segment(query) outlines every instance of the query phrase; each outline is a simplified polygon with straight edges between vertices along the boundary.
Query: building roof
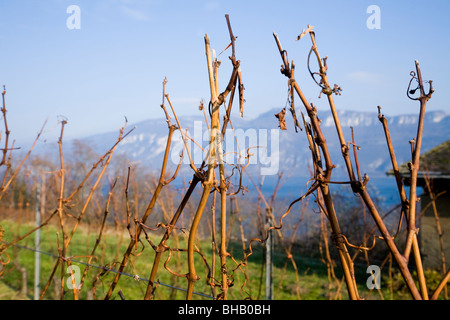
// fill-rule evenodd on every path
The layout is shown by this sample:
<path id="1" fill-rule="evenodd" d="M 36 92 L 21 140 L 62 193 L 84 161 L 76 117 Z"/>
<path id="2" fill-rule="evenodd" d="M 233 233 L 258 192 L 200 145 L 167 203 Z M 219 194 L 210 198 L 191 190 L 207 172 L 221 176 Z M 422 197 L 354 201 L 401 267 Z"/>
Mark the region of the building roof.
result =
<path id="1" fill-rule="evenodd" d="M 433 177 L 450 178 L 450 140 L 448 140 L 443 143 L 437 146 L 425 153 L 420 156 L 419 173 L 425 173 Z M 402 176 L 408 176 L 410 172 L 408 166 L 408 162 L 399 166 L 399 170 Z M 390 170 L 387 174 L 392 175 L 394 171 Z"/>
<path id="2" fill-rule="evenodd" d="M 447 141 L 422 154 L 420 158 L 417 186 L 426 186 L 426 179 L 432 179 L 436 189 L 448 189 L 450 186 L 450 140 Z M 399 171 L 405 184 L 409 186 L 410 180 L 410 171 L 408 166 L 408 162 L 407 162 L 399 166 Z M 388 175 L 393 175 L 393 170 L 387 172 Z"/>

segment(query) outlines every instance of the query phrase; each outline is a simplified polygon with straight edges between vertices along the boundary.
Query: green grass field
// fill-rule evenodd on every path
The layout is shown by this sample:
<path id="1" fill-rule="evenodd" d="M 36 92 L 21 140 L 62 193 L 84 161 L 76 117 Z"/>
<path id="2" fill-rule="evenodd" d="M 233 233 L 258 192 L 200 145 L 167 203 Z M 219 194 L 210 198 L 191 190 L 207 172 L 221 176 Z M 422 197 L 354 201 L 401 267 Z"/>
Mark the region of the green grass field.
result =
<path id="1" fill-rule="evenodd" d="M 275 248 L 273 273 L 274 299 L 281 300 L 303 299 L 307 300 L 348 299 L 345 283 L 339 284 L 328 280 L 327 267 L 320 259 L 296 255 L 295 260 L 298 267 L 298 288 L 296 284 L 297 277 L 291 263 L 280 248 Z M 6 265 L 0 281 L 0 299 L 33 299 L 34 285 L 34 268 L 35 252 L 11 245 L 7 251 L 12 260 Z M 249 257 L 247 265 L 236 269 L 236 264 L 230 258 L 227 266 L 229 274 L 233 275 L 233 285 L 229 290 L 229 299 L 265 299 L 265 279 L 261 244 L 257 243 L 253 245 L 254 253 Z M 409 299 L 409 295 L 404 289 L 398 276 L 389 281 L 387 268 L 381 270 L 381 290 L 369 290 L 365 284 L 369 276 L 366 272 L 367 265 L 355 265 L 359 293 L 363 299 Z M 101 267 L 112 265 L 116 270 L 129 242 L 129 235 L 125 233 L 117 233 L 109 226 L 90 264 Z M 187 278 L 173 275 L 163 267 L 168 256 L 168 252 L 164 252 L 157 275 L 160 284 L 155 291 L 155 300 L 164 300 L 185 299 L 185 291 L 168 287 L 167 285 L 183 289 L 187 288 Z M 81 275 L 87 266 L 76 261 L 87 262 L 97 237 L 96 231 L 89 231 L 86 225 L 76 232 L 70 246 L 67 256 L 72 256 L 72 266 L 78 267 Z M 88 273 L 80 294 L 80 299 L 103 299 L 115 274 L 112 272 L 102 273 L 102 269 L 91 267 Z M 144 248 L 140 245 L 124 272 L 145 279 L 149 277 L 155 253 L 152 247 L 144 240 Z M 147 285 L 146 281 L 123 275 L 114 291 L 113 298 L 120 299 L 119 290 L 127 301 L 143 299 Z M 194 299 L 209 299 L 212 294 L 211 288 L 206 282 L 208 269 L 199 254 L 196 261 L 196 270 L 201 279 L 196 282 L 194 291 L 204 295 L 194 295 Z M 58 227 L 49 225 L 42 229 L 41 238 L 41 251 L 58 255 L 57 237 Z M 166 266 L 178 274 L 188 274 L 186 251 L 174 251 Z M 32 229 L 32 225 L 18 225 L 9 221 L 1 221 L 0 225 L 6 230 L 3 241 L 8 242 Z M 41 266 L 40 289 L 44 288 L 57 261 L 57 257 L 41 254 Z M 43 299 L 59 299 L 61 268 L 59 267 Z M 198 242 L 198 247 L 210 265 L 212 260 L 211 242 L 205 239 Z M 238 263 L 242 257 L 242 245 L 238 243 L 229 243 L 228 250 Z M 178 243 L 172 239 L 169 243 L 170 248 L 186 248 L 187 237 L 178 233 Z M 34 249 L 34 234 L 17 243 L 19 245 Z M 73 294 L 66 283 L 69 273 L 65 273 L 65 299 L 73 299 Z M 216 278 L 220 279 L 219 267 L 220 261 L 216 254 Z M 334 273 L 341 279 L 341 272 L 338 260 Z M 158 244 L 160 236 L 154 234 L 153 241 Z M 23 281 L 24 273 L 26 269 L 26 289 Z M 220 292 L 220 288 L 216 288 L 216 293 Z"/>

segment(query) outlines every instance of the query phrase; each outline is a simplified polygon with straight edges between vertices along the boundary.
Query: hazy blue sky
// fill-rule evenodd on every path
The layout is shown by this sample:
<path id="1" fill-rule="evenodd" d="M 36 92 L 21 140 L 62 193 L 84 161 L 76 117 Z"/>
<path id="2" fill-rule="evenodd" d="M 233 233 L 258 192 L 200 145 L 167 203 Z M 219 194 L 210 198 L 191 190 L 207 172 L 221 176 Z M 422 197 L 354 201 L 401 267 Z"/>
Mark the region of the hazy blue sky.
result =
<path id="1" fill-rule="evenodd" d="M 164 76 L 168 78 L 167 90 L 179 114 L 196 114 L 200 98 L 209 101 L 209 88 L 204 47 L 204 34 L 209 34 L 212 47 L 218 54 L 229 44 L 229 36 L 224 15 L 228 13 L 236 36 L 236 57 L 240 59 L 246 92 L 245 117 L 251 117 L 275 107 L 283 108 L 287 97 L 286 78 L 279 72 L 281 60 L 272 35 L 274 30 L 296 65 L 296 77 L 306 96 L 320 108 L 327 108 L 326 99 L 318 99 L 319 91 L 306 70 L 306 60 L 311 44 L 309 37 L 296 41 L 297 36 L 308 24 L 315 25 L 317 43 L 322 57 L 328 56 L 330 84 L 338 83 L 342 88 L 342 96 L 336 98 L 337 108 L 375 112 L 381 104 L 386 115 L 418 112 L 418 104 L 407 99 L 405 93 L 415 58 L 420 61 L 424 78 L 434 80 L 436 92 L 429 104 L 429 110 L 450 110 L 447 95 L 450 91 L 450 1 L 369 1 L 359 0 L 337 1 L 220 1 L 216 0 L 196 1 L 95 0 L 84 1 L 70 0 L 0 0 L 0 84 L 6 84 L 8 119 L 12 137 L 22 141 L 26 137 L 33 139 L 45 120 L 49 120 L 44 138 L 52 136 L 60 114 L 68 118 L 66 138 L 80 137 L 95 133 L 118 130 L 127 116 L 130 123 L 163 116 L 161 109 L 161 86 Z M 77 5 L 81 10 L 81 29 L 69 30 L 65 24 L 70 15 L 66 12 L 68 5 Z M 370 30 L 365 24 L 370 15 L 366 11 L 369 5 L 379 5 L 382 29 Z M 223 90 L 230 73 L 229 50 L 219 56 L 222 63 L 220 72 L 221 90 Z"/>

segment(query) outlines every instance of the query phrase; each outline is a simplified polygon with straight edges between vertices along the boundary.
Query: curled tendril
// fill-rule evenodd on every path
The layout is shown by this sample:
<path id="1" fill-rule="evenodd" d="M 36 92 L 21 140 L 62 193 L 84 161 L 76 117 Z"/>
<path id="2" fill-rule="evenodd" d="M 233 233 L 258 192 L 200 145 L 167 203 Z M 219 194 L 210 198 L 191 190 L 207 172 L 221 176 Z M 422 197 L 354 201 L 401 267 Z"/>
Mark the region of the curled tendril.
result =
<path id="1" fill-rule="evenodd" d="M 307 62 L 307 67 L 310 74 L 315 83 L 324 90 L 325 90 L 325 86 L 323 84 L 322 80 L 320 80 L 319 83 L 315 77 L 315 75 L 317 75 L 321 76 L 321 74 L 317 72 L 312 72 L 310 66 L 310 58 L 312 53 L 314 49 L 314 47 L 312 47 L 308 55 Z"/>
<path id="2" fill-rule="evenodd" d="M 337 95 L 341 95 L 341 91 L 342 91 L 341 87 L 336 84 L 335 84 L 333 88 L 331 88 L 328 84 L 324 82 L 323 77 L 325 75 L 320 72 L 313 72 L 310 67 L 310 59 L 311 55 L 315 48 L 316 47 L 312 46 L 308 55 L 307 62 L 307 67 L 310 74 L 315 83 L 322 89 L 320 94 L 319 99 L 322 93 L 323 93 L 327 95 L 332 95 L 333 93 Z M 327 57 L 326 56 L 323 60 L 324 61 L 324 65 L 325 71 L 327 68 L 326 61 Z M 320 81 L 319 82 L 316 78 L 316 74 L 317 75 L 321 77 Z"/>
<path id="3" fill-rule="evenodd" d="M 420 84 L 417 77 L 415 72 L 413 71 L 411 71 L 410 74 L 411 78 L 408 85 L 407 91 L 407 95 L 409 99 L 413 100 L 417 100 L 420 98 L 415 98 L 410 95 L 416 94 L 415 93 L 419 88 L 420 90 Z M 415 89 L 411 89 L 412 82 L 414 81 L 415 79 L 417 82 L 417 86 Z"/>
<path id="4" fill-rule="evenodd" d="M 432 84 L 433 80 L 424 81 L 422 82 L 430 84 L 429 85 L 429 89 L 427 94 L 423 93 L 423 84 L 420 83 L 419 79 L 414 71 L 410 72 L 411 79 L 409 82 L 407 90 L 407 94 L 408 98 L 415 101 L 423 98 L 427 98 L 429 99 L 434 91 Z M 421 95 L 418 97 L 413 97 L 417 90 L 419 90 L 422 89 L 421 91 Z M 413 89 L 411 87 L 412 83 L 415 79 L 417 82 L 417 87 Z"/>

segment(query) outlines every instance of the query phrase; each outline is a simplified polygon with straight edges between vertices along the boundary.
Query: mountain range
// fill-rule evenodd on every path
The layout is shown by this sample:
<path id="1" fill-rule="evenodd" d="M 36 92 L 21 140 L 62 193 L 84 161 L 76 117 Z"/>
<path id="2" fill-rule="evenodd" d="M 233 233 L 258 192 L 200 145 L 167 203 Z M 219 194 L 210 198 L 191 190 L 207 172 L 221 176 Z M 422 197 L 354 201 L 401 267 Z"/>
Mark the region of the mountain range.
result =
<path id="1" fill-rule="evenodd" d="M 244 158 L 247 148 L 252 147 L 249 152 L 253 153 L 247 170 L 253 174 L 261 174 L 270 179 L 276 177 L 281 171 L 285 176 L 296 177 L 310 177 L 308 167 L 311 163 L 311 154 L 304 130 L 295 130 L 290 112 L 287 109 L 286 118 L 287 130 L 279 130 L 278 120 L 275 116 L 281 109 L 273 109 L 249 120 L 232 117 L 232 129 L 229 124 L 223 145 L 226 163 L 230 165 L 239 161 L 247 163 L 245 158 L 238 159 L 236 154 L 240 150 Z M 360 148 L 357 152 L 362 174 L 366 173 L 371 177 L 384 177 L 387 171 L 391 169 L 389 154 L 383 129 L 376 112 L 367 112 L 340 110 L 338 114 L 346 141 L 351 142 L 351 126 L 354 130 L 355 144 Z M 167 139 L 168 127 L 166 120 L 162 118 L 146 120 L 135 124 L 135 128 L 119 145 L 116 152 L 126 154 L 129 159 L 157 169 L 161 166 Z M 409 141 L 415 138 L 417 131 L 418 115 L 411 114 L 388 117 L 389 127 L 398 163 L 401 164 L 411 159 L 411 147 Z M 206 150 L 208 146 L 208 130 L 203 113 L 196 116 L 179 116 L 180 125 L 197 143 L 187 140 L 190 147 L 193 161 L 198 168 L 205 154 L 199 146 Z M 450 138 L 450 114 L 440 111 L 429 111 L 425 118 L 422 153 Z M 336 166 L 333 175 L 337 178 L 344 178 L 346 173 L 334 122 L 330 111 L 318 110 L 318 116 L 321 121 L 321 128 L 326 138 L 332 161 Z M 118 131 L 94 135 L 83 139 L 97 150 L 108 150 L 118 137 Z M 174 134 L 169 162 L 175 167 L 178 162 L 183 146 L 180 130 Z M 190 171 L 188 157 L 184 156 L 181 172 Z M 170 123 L 177 124 L 173 117 Z M 297 115 L 302 126 L 301 115 Z M 350 156 L 354 159 L 352 147 Z"/>

